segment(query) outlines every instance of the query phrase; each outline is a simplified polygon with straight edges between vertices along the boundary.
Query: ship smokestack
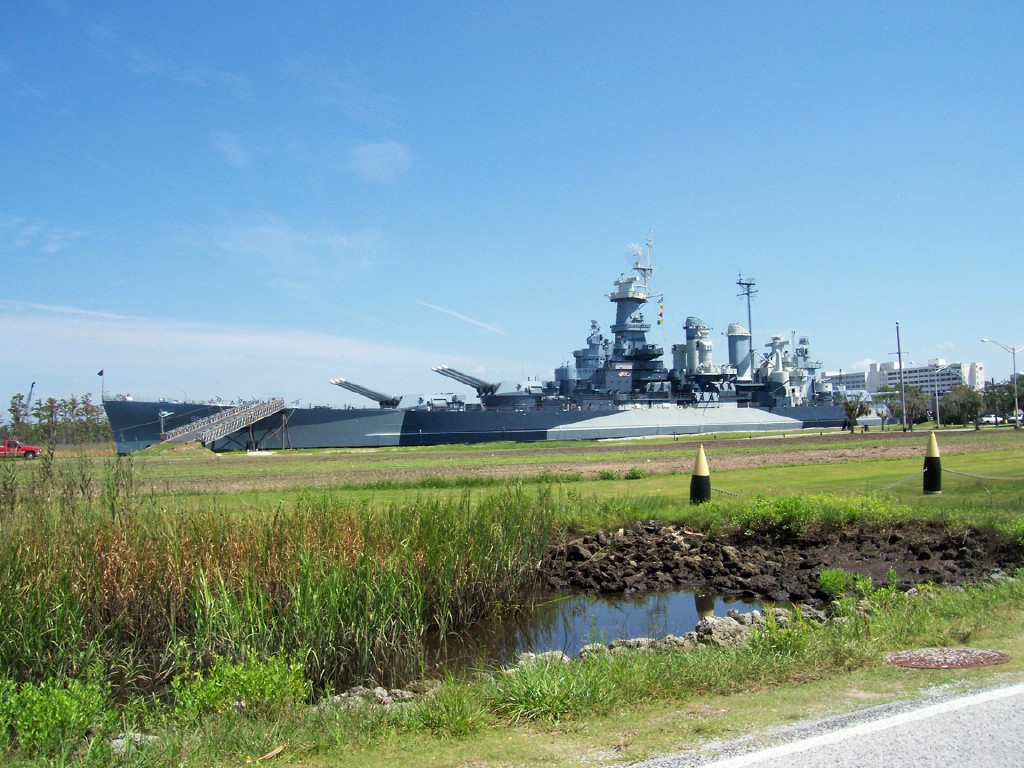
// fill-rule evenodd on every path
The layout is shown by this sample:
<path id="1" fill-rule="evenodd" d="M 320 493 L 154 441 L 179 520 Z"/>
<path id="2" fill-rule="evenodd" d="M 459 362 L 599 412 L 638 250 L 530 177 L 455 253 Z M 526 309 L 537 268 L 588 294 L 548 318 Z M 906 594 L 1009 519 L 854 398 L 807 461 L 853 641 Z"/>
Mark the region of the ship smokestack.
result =
<path id="1" fill-rule="evenodd" d="M 728 327 L 727 331 L 729 364 L 736 370 L 738 379 L 747 381 L 751 380 L 751 362 L 749 354 L 749 349 L 751 334 L 745 327 L 737 323 L 731 323 Z"/>

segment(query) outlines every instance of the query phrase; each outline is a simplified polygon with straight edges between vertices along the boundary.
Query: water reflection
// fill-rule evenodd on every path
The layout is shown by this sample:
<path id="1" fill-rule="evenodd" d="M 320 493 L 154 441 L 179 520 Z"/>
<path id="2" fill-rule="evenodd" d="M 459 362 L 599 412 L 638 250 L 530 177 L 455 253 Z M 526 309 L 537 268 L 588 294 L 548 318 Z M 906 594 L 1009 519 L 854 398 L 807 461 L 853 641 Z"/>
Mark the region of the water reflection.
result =
<path id="1" fill-rule="evenodd" d="M 693 630 L 701 617 L 724 614 L 733 609 L 746 612 L 760 607 L 758 603 L 740 600 L 728 601 L 707 593 L 681 592 L 658 592 L 619 596 L 601 596 L 581 594 L 537 595 L 527 601 L 519 612 L 507 618 L 480 623 L 461 635 L 447 637 L 444 643 L 434 642 L 428 654 L 436 665 L 444 667 L 481 667 L 514 663 L 519 652 L 560 650 L 571 656 L 577 655 L 582 647 L 592 642 L 607 643 L 619 639 L 642 637 L 660 638 L 669 635 L 682 635 Z"/>

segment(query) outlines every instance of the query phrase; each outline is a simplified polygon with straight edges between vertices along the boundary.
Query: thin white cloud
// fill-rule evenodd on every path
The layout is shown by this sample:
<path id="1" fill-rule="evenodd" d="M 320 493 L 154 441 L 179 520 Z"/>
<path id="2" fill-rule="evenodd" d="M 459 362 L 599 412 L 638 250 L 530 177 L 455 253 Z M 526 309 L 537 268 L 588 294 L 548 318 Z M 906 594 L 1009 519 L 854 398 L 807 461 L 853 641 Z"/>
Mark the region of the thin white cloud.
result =
<path id="1" fill-rule="evenodd" d="M 323 229 L 306 230 L 293 227 L 274 218 L 260 223 L 224 228 L 215 233 L 213 241 L 218 248 L 225 252 L 249 258 L 255 256 L 268 263 L 279 265 L 291 275 L 297 268 L 323 266 L 340 275 L 339 267 L 351 262 L 363 267 L 374 260 L 379 236 L 375 231 L 363 231 L 352 233 Z"/>
<path id="2" fill-rule="evenodd" d="M 18 216 L 2 216 L 0 220 L 0 247 L 6 247 L 12 250 L 52 255 L 64 250 L 75 240 L 83 236 L 85 232 L 70 229 L 41 220 Z"/>
<path id="3" fill-rule="evenodd" d="M 40 243 L 40 249 L 43 253 L 51 255 L 64 250 L 69 246 L 72 241 L 82 236 L 84 233 L 77 231 L 69 231 L 62 228 L 55 228 L 47 232 L 45 239 Z"/>
<path id="4" fill-rule="evenodd" d="M 453 310 L 440 307 L 420 300 L 416 300 L 416 304 L 441 313 L 449 315 L 463 321 L 474 325 L 493 333 L 510 338 L 509 334 L 497 327 L 475 319 Z"/>
<path id="5" fill-rule="evenodd" d="M 20 227 L 14 235 L 13 247 L 19 249 L 24 249 L 30 246 L 30 244 L 37 240 L 42 231 L 42 227 L 37 221 Z"/>
<path id="6" fill-rule="evenodd" d="M 224 70 L 210 70 L 198 65 L 190 65 L 174 73 L 177 81 L 198 85 L 205 88 L 222 88 L 226 90 L 238 101 L 247 102 L 255 101 L 255 90 L 251 81 L 246 77 L 235 72 Z"/>
<path id="7" fill-rule="evenodd" d="M 91 22 L 85 29 L 86 38 L 91 50 L 105 58 L 113 58 L 119 43 L 119 35 L 117 27 L 109 20 Z"/>
<path id="8" fill-rule="evenodd" d="M 349 119 L 366 125 L 385 126 L 393 122 L 397 109 L 393 99 L 374 91 L 365 78 L 352 68 L 342 73 L 334 64 L 324 65 L 311 61 L 291 60 L 284 65 L 295 81 L 300 91 L 306 94 L 306 100 L 316 106 L 340 111 Z"/>
<path id="9" fill-rule="evenodd" d="M 170 66 L 151 49 L 142 47 L 129 47 L 124 50 L 130 71 L 137 75 L 160 75 L 168 73 Z"/>
<path id="10" fill-rule="evenodd" d="M 210 69 L 198 63 L 180 63 L 162 56 L 159 51 L 146 46 L 128 44 L 123 41 L 119 28 L 111 21 L 91 23 L 85 30 L 86 42 L 92 51 L 107 60 L 121 63 L 129 71 L 137 76 L 166 78 L 176 82 L 196 85 L 206 88 L 221 88 L 240 101 L 254 101 L 253 84 L 245 76 L 233 71 Z"/>
<path id="11" fill-rule="evenodd" d="M 96 372 L 104 369 L 107 391 L 144 397 L 199 398 L 259 397 L 273 394 L 314 403 L 361 401 L 329 384 L 331 377 L 342 376 L 374 388 L 399 393 L 440 391 L 436 375 L 429 370 L 441 355 L 440 350 L 415 348 L 313 332 L 273 329 L 255 326 L 203 323 L 159 319 L 0 299 L 0 334 L 10 359 L 17 360 L 27 382 L 3 378 L 0 402 L 5 402 L 17 391 L 26 391 L 30 379 L 39 382 L 36 390 L 56 396 L 99 390 Z M 466 369 L 480 362 L 446 354 L 453 364 Z"/>
<path id="12" fill-rule="evenodd" d="M 0 316 L 7 314 L 22 314 L 26 312 L 42 313 L 59 316 L 68 316 L 100 320 L 107 320 L 119 322 L 128 321 L 135 319 L 120 314 L 95 311 L 72 307 L 57 305 L 49 305 L 11 300 L 0 300 Z"/>
<path id="13" fill-rule="evenodd" d="M 214 133 L 213 138 L 214 146 L 228 164 L 240 169 L 248 168 L 251 163 L 252 151 L 241 138 L 234 134 L 226 131 Z"/>
<path id="14" fill-rule="evenodd" d="M 366 181 L 377 183 L 393 183 L 411 167 L 412 153 L 406 146 L 396 142 L 385 142 L 360 145 L 348 152 L 347 166 Z"/>
<path id="15" fill-rule="evenodd" d="M 345 230 L 329 226 L 301 227 L 275 217 L 265 218 L 212 228 L 200 227 L 180 232 L 177 237 L 178 246 L 214 260 L 224 268 L 242 270 L 247 284 L 256 285 L 260 283 L 272 288 L 279 299 L 302 303 L 308 302 L 321 303 L 329 296 L 332 304 L 341 287 L 369 275 L 369 270 L 377 263 L 381 249 L 382 234 L 374 229 Z"/>

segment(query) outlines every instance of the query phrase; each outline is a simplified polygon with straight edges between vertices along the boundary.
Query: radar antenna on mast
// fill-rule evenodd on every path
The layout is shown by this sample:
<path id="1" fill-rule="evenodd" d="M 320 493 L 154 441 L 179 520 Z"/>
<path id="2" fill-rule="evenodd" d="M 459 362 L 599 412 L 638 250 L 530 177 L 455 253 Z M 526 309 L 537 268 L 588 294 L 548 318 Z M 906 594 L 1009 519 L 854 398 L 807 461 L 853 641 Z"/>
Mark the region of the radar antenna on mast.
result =
<path id="1" fill-rule="evenodd" d="M 654 270 L 653 263 L 653 234 L 643 246 L 638 243 L 630 243 L 627 248 L 631 262 L 631 269 L 640 275 L 643 285 L 648 285 L 650 277 Z"/>

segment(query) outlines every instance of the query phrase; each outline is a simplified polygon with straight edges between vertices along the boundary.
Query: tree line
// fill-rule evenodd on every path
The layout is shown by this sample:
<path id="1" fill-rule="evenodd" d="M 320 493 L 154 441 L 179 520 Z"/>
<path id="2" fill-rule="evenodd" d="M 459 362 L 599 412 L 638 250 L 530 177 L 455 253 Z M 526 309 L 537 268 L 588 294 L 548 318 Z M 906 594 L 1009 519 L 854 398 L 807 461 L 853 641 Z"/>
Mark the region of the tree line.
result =
<path id="1" fill-rule="evenodd" d="M 1023 397 L 1015 403 L 1015 390 L 1013 378 L 1001 384 L 989 384 L 984 393 L 985 406 L 988 411 L 1000 417 L 1011 417 L 1021 410 Z M 1017 381 L 1016 394 L 1024 397 L 1024 374 L 1017 374 Z"/>
<path id="2" fill-rule="evenodd" d="M 941 419 L 942 424 L 973 425 L 985 413 L 991 413 L 1003 418 L 1011 417 L 1021 409 L 1021 401 L 1015 402 L 1013 378 L 1003 383 L 990 383 L 983 392 L 966 385 L 955 385 L 940 397 L 936 414 L 934 396 L 923 389 L 913 386 L 906 386 L 902 395 L 897 387 L 884 387 L 874 396 L 874 413 L 886 423 L 902 424 L 905 401 L 907 424 L 914 424 Z M 857 417 L 870 413 L 870 407 L 851 397 L 848 405 L 844 403 L 844 409 L 851 424 Z M 1024 395 L 1024 376 L 1018 374 L 1017 394 Z"/>
<path id="3" fill-rule="evenodd" d="M 91 392 L 60 399 L 52 397 L 35 399 L 30 404 L 24 394 L 18 393 L 11 397 L 6 419 L 0 415 L 0 435 L 15 438 L 27 443 L 52 445 L 63 444 L 77 444 L 110 441 L 113 437 L 102 404 L 93 403 Z"/>

